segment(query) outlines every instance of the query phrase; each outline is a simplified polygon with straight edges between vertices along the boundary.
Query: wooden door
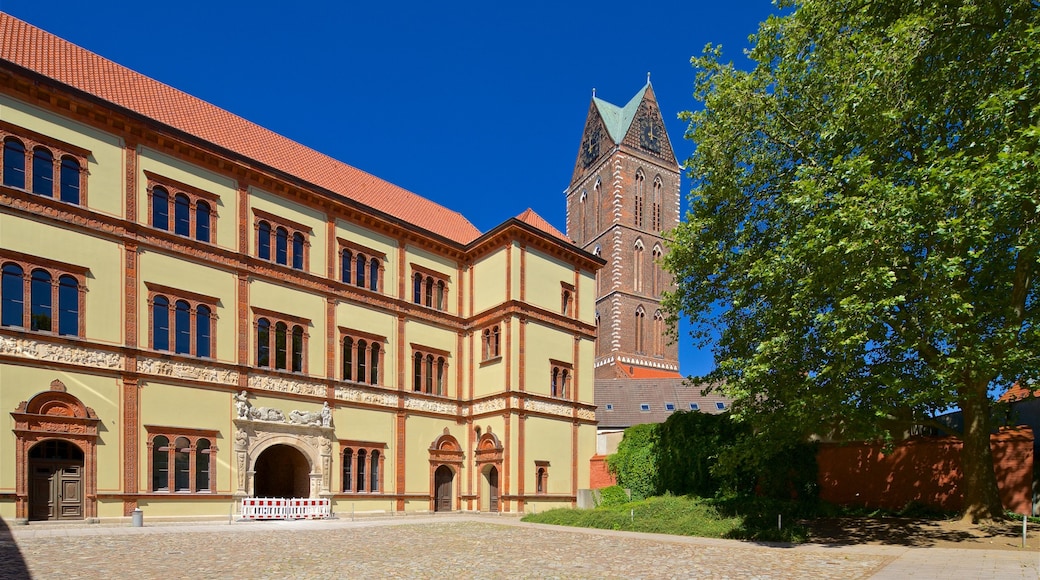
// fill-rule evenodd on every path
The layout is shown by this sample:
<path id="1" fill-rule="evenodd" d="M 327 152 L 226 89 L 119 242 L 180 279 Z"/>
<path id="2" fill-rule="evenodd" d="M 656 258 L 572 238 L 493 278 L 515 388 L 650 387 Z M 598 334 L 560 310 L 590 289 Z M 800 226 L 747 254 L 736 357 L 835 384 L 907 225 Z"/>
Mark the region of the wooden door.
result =
<path id="1" fill-rule="evenodd" d="M 30 466 L 31 473 L 29 507 L 29 518 L 33 520 L 83 519 L 83 494 L 82 465 L 78 463 L 62 462 L 31 461 Z"/>
<path id="2" fill-rule="evenodd" d="M 499 474 L 496 467 L 492 466 L 489 471 L 487 476 L 489 487 L 489 511 L 494 512 L 499 511 Z"/>
<path id="3" fill-rule="evenodd" d="M 454 474 L 449 467 L 443 465 L 438 467 L 435 473 L 435 511 L 452 511 L 452 482 Z"/>

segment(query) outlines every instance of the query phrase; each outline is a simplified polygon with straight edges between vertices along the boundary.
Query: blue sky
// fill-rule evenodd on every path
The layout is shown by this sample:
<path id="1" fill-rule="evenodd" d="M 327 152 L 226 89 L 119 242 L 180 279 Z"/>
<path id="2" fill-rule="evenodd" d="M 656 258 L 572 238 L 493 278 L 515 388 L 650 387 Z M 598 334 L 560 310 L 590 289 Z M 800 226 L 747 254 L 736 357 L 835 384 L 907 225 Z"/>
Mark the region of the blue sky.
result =
<path id="1" fill-rule="evenodd" d="M 564 192 L 572 172 L 591 93 L 621 106 L 643 86 L 649 71 L 679 161 L 693 150 L 676 115 L 697 105 L 691 96 L 695 74 L 688 61 L 708 43 L 723 44 L 724 56 L 747 69 L 743 52 L 758 23 L 777 11 L 768 0 L 620 2 L 426 2 L 271 2 L 267 0 L 161 3 L 97 0 L 86 5 L 34 0 L 0 0 L 1 10 L 132 69 L 205 100 L 310 147 L 460 212 L 483 232 L 530 207 L 561 230 L 565 230 Z M 711 353 L 696 351 L 682 332 L 681 371 L 690 375 L 711 369 Z"/>

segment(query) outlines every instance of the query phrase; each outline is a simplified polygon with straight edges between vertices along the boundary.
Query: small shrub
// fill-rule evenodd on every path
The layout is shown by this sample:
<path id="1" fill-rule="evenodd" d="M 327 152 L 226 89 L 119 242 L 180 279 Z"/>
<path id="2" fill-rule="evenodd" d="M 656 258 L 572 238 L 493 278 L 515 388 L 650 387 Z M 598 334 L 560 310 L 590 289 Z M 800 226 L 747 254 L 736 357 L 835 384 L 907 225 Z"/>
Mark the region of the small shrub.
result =
<path id="1" fill-rule="evenodd" d="M 599 507 L 614 507 L 623 505 L 629 502 L 629 497 L 627 492 L 620 486 L 614 485 L 600 490 L 600 498 Z"/>

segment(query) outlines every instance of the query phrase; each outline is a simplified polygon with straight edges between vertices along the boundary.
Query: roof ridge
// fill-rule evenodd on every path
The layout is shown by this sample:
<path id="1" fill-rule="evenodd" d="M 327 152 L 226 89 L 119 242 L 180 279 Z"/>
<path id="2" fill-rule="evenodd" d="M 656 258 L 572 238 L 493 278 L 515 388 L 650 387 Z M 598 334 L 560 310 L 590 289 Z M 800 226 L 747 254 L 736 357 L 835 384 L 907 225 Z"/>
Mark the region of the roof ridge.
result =
<path id="1" fill-rule="evenodd" d="M 206 101 L 106 58 L 6 13 L 0 12 L 0 59 L 4 60 L 190 135 L 348 199 L 461 244 L 469 243 L 480 236 L 480 231 L 460 213 L 313 149 Z"/>

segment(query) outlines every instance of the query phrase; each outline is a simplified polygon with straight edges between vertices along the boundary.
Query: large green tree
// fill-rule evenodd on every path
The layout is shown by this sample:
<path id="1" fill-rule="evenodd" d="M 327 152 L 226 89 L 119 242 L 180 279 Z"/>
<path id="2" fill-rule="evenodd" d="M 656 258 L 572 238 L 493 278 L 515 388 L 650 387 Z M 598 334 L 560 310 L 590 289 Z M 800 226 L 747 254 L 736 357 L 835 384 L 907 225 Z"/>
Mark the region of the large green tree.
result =
<path id="1" fill-rule="evenodd" d="M 686 165 L 694 182 L 688 219 L 677 230 L 665 266 L 676 276 L 676 291 L 667 298 L 672 313 L 692 319 L 694 340 L 713 347 L 718 367 L 705 378 L 735 398 L 734 415 L 754 424 L 756 447 L 744 449 L 744 460 L 812 434 L 864 437 L 898 436 L 917 424 L 946 428 L 930 418 L 951 406 L 962 410 L 965 517 L 978 521 L 1002 516 L 989 444 L 993 397 L 1016 381 L 1032 380 L 1038 373 L 1038 202 L 1040 198 L 1040 25 L 1037 2 L 948 0 L 780 0 L 780 14 L 769 18 L 752 38 L 752 71 L 742 71 L 723 61 L 718 46 L 692 61 L 697 71 L 695 95 L 704 108 L 685 115 L 696 150 Z"/>

